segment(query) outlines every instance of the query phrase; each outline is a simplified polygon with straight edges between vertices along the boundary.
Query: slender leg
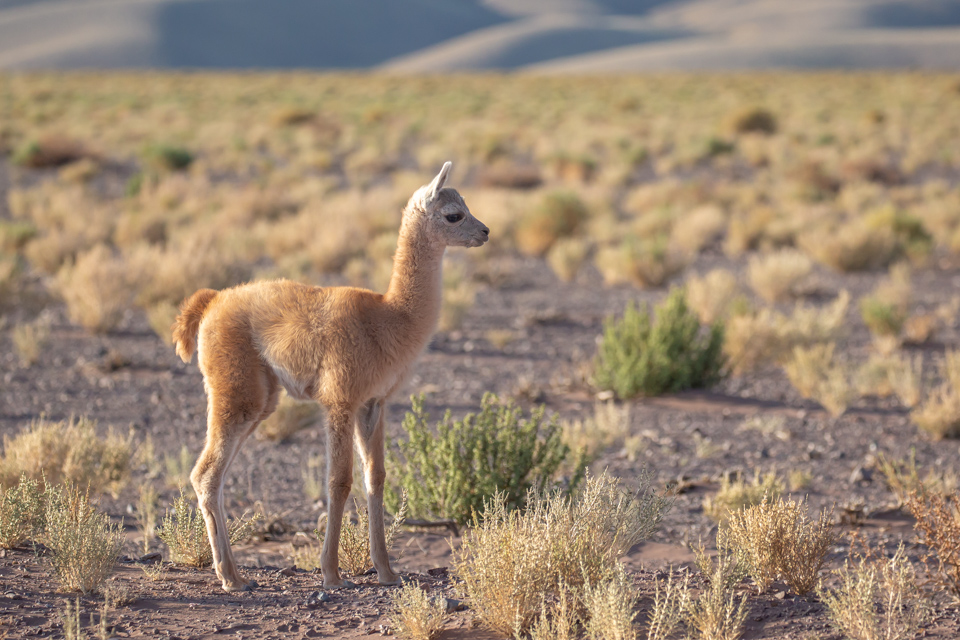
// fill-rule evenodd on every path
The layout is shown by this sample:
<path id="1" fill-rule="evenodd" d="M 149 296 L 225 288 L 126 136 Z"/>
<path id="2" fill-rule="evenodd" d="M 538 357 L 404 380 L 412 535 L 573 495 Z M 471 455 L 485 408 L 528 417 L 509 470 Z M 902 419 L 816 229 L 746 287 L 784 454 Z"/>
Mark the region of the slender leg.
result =
<path id="1" fill-rule="evenodd" d="M 357 434 L 358 448 L 363 459 L 364 471 L 368 499 L 369 535 L 371 557 L 378 574 L 378 582 L 383 585 L 400 584 L 400 576 L 391 569 L 385 538 L 383 495 L 385 479 L 384 454 L 384 412 L 381 400 L 371 400 L 361 411 Z"/>
<path id="2" fill-rule="evenodd" d="M 232 554 L 225 515 L 223 508 L 222 491 L 225 475 L 241 444 L 256 422 L 224 424 L 218 422 L 211 411 L 206 445 L 197 462 L 191 475 L 191 479 L 205 522 L 213 554 L 213 565 L 225 591 L 249 590 L 253 586 L 241 577 Z"/>
<path id="3" fill-rule="evenodd" d="M 328 497 L 329 502 L 326 532 L 321 557 L 321 569 L 324 588 L 333 588 L 351 585 L 341 578 L 339 572 L 339 544 L 344 508 L 352 486 L 354 413 L 352 409 L 344 407 L 328 409 L 329 421 L 327 437 Z"/>

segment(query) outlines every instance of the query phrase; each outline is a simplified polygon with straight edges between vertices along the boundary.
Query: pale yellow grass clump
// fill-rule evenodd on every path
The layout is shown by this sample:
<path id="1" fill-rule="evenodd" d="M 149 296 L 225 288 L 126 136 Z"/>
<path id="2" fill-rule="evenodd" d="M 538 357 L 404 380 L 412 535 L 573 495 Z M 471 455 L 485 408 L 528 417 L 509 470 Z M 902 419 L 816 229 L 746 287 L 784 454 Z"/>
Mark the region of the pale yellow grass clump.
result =
<path id="1" fill-rule="evenodd" d="M 406 584 L 400 589 L 394 592 L 391 597 L 395 611 L 390 617 L 390 623 L 393 630 L 403 638 L 408 638 L 412 640 L 431 640 L 439 635 L 443 631 L 446 614 L 446 606 L 443 597 L 429 597 L 418 585 Z"/>
<path id="2" fill-rule="evenodd" d="M 871 394 L 881 397 L 896 396 L 904 407 L 913 407 L 920 401 L 922 386 L 923 357 L 920 353 L 912 358 L 904 354 L 872 354 L 865 364 L 858 369 L 856 376 L 856 383 L 859 393 L 864 395 Z"/>
<path id="3" fill-rule="evenodd" d="M 586 635 L 591 640 L 633 640 L 638 635 L 634 625 L 634 620 L 637 614 L 634 609 L 637 598 L 636 591 L 620 564 L 616 563 L 610 576 L 601 583 L 584 585 L 583 598 L 586 611 Z"/>
<path id="4" fill-rule="evenodd" d="M 586 258 L 590 248 L 589 244 L 580 238 L 563 238 L 556 241 L 547 253 L 547 262 L 557 277 L 563 282 L 572 282 Z"/>
<path id="5" fill-rule="evenodd" d="M 632 496 L 623 492 L 618 481 L 605 475 L 589 477 L 583 490 L 573 500 L 556 493 L 543 495 L 530 492 L 525 511 L 508 511 L 503 494 L 486 503 L 484 514 L 455 553 L 454 567 L 475 612 L 485 625 L 501 633 L 510 634 L 522 633 L 537 621 L 543 610 L 543 599 L 557 594 L 561 586 L 576 591 L 586 584 L 599 585 L 614 570 L 620 556 L 635 544 L 649 537 L 658 528 L 669 502 L 651 489 L 651 478 L 645 474 L 640 481 L 641 490 Z"/>
<path id="6" fill-rule="evenodd" d="M 279 442 L 285 441 L 301 430 L 318 424 L 321 419 L 321 410 L 317 402 L 301 402 L 291 397 L 284 392 L 281 396 L 276 411 L 258 426 L 256 434 L 258 438 Z"/>
<path id="7" fill-rule="evenodd" d="M 724 350 L 730 359 L 734 374 L 742 374 L 768 362 L 778 362 L 791 355 L 795 346 L 806 346 L 834 341 L 842 335 L 850 296 L 846 291 L 842 291 L 835 300 L 825 307 L 819 308 L 798 303 L 790 316 L 766 307 L 755 312 L 731 317 L 726 325 Z"/>
<path id="8" fill-rule="evenodd" d="M 156 531 L 157 535 L 167 546 L 171 554 L 171 560 L 176 563 L 199 568 L 211 565 L 213 556 L 204 520 L 200 512 L 191 507 L 182 490 L 179 497 L 175 499 L 173 513 L 167 511 L 160 526 Z M 255 524 L 261 518 L 257 512 L 253 517 L 247 518 L 245 513 L 240 519 L 228 521 L 228 534 L 230 545 L 236 544 L 249 537 Z"/>
<path id="9" fill-rule="evenodd" d="M 602 247 L 597 251 L 594 261 L 607 284 L 631 283 L 641 288 L 658 287 L 685 268 L 690 261 L 690 255 L 670 244 L 663 236 L 645 240 L 634 236 L 629 236 L 616 245 Z"/>
<path id="10" fill-rule="evenodd" d="M 721 209 L 714 205 L 705 205 L 696 208 L 676 221 L 671 230 L 670 240 L 671 244 L 683 252 L 692 255 L 699 253 L 703 248 L 715 240 L 723 231 L 727 223 L 726 217 Z"/>
<path id="11" fill-rule="evenodd" d="M 681 626 L 690 608 L 691 602 L 691 596 L 689 586 L 690 573 L 684 574 L 683 582 L 672 569 L 669 573 L 665 586 L 657 582 L 654 602 L 647 621 L 647 640 L 665 640 L 673 636 L 674 632 Z"/>
<path id="12" fill-rule="evenodd" d="M 370 554 L 369 537 L 369 517 L 367 509 L 361 502 L 355 499 L 356 524 L 348 518 L 344 518 L 339 544 L 339 557 L 340 567 L 349 575 L 355 576 L 362 574 L 373 566 Z M 304 547 L 293 551 L 294 561 L 297 566 L 304 569 L 311 569 L 319 566 L 319 558 L 324 540 L 324 524 L 321 520 L 316 531 L 319 544 L 315 547 Z M 391 524 L 384 530 L 387 550 L 391 548 L 406 518 L 407 504 L 407 496 L 405 491 L 401 493 L 399 506 Z"/>
<path id="13" fill-rule="evenodd" d="M 896 237 L 889 227 L 870 225 L 861 217 L 835 228 L 829 225 L 821 225 L 799 236 L 798 241 L 801 248 L 818 261 L 838 271 L 847 272 L 867 270 L 885 267 L 894 259 L 898 246 Z"/>
<path id="14" fill-rule="evenodd" d="M 732 307 L 735 303 L 738 290 L 736 278 L 731 272 L 725 269 L 718 268 L 712 270 L 702 277 L 694 275 L 688 278 L 686 284 L 686 293 L 688 305 L 696 312 L 702 324 L 710 325 L 719 320 L 725 319 L 730 313 Z"/>
<path id="15" fill-rule="evenodd" d="M 459 263 L 452 263 L 445 266 L 443 273 L 443 302 L 438 327 L 444 331 L 453 331 L 461 327 L 468 311 L 473 307 L 476 298 L 477 288 L 468 275 L 466 267 Z"/>
<path id="16" fill-rule="evenodd" d="M 725 562 L 721 560 L 714 571 L 709 574 L 709 585 L 690 606 L 687 621 L 690 637 L 699 640 L 736 640 L 741 637 L 747 614 L 747 600 L 745 596 L 738 599 L 729 578 L 728 568 Z"/>
<path id="17" fill-rule="evenodd" d="M 129 480 L 132 447 L 130 435 L 124 437 L 111 430 L 102 438 L 96 435 L 96 422 L 83 418 L 55 422 L 39 419 L 15 436 L 3 436 L 3 456 L 0 460 L 0 485 L 13 486 L 23 476 L 51 484 L 69 481 L 94 491 L 107 491 L 116 496 Z"/>
<path id="18" fill-rule="evenodd" d="M 784 365 L 784 370 L 793 385 L 803 397 L 816 400 L 834 417 L 839 417 L 856 398 L 856 393 L 849 381 L 847 367 L 834 357 L 835 343 L 813 345 L 809 347 L 796 346 L 793 350 L 792 356 Z"/>
<path id="19" fill-rule="evenodd" d="M 725 529 L 718 533 L 718 546 L 734 549 L 743 554 L 759 593 L 765 592 L 776 579 L 782 578 L 796 594 L 805 595 L 816 587 L 826 555 L 840 537 L 834 526 L 832 512 L 822 512 L 817 520 L 810 521 L 807 514 L 808 508 L 806 500 L 799 501 L 765 498 L 760 504 L 731 513 Z"/>
<path id="20" fill-rule="evenodd" d="M 19 324 L 14 327 L 11 335 L 13 343 L 21 364 L 29 367 L 36 363 L 42 350 L 48 341 L 50 332 L 50 323 L 48 319 L 40 318 L 32 322 Z"/>
<path id="21" fill-rule="evenodd" d="M 783 491 L 783 483 L 773 472 L 762 476 L 756 474 L 750 483 L 741 478 L 731 480 L 729 476 L 724 476 L 721 481 L 721 486 L 717 493 L 712 496 L 706 496 L 703 501 L 703 509 L 705 514 L 716 522 L 725 523 L 732 513 L 744 508 L 760 504 L 765 498 L 777 500 Z"/>
<path id="22" fill-rule="evenodd" d="M 751 287 L 761 298 L 771 303 L 781 301 L 797 295 L 799 287 L 812 270 L 812 261 L 805 255 L 798 251 L 790 249 L 783 249 L 774 253 L 752 257 L 748 263 L 747 276 Z"/>
<path id="23" fill-rule="evenodd" d="M 105 245 L 98 245 L 90 250 L 79 255 L 73 264 L 65 264 L 57 273 L 58 290 L 66 303 L 70 319 L 88 330 L 99 333 L 107 332 L 117 327 L 125 311 L 131 307 L 137 290 L 137 283 L 125 261 Z"/>
<path id="24" fill-rule="evenodd" d="M 942 376 L 945 380 L 940 386 L 933 390 L 925 400 L 911 411 L 911 418 L 919 427 L 934 439 L 957 437 L 960 433 L 960 351 L 947 351 L 941 367 Z"/>
<path id="25" fill-rule="evenodd" d="M 87 594 L 96 592 L 113 572 L 126 538 L 121 525 L 112 523 L 107 515 L 99 512 L 89 503 L 87 495 L 69 485 L 63 489 L 48 489 L 45 496 L 46 504 L 43 541 L 53 551 L 52 566 L 63 589 Z"/>
<path id="26" fill-rule="evenodd" d="M 832 619 L 836 628 L 852 640 L 911 640 L 930 618 L 930 610 L 917 580 L 916 574 L 901 545 L 891 559 L 877 559 L 862 557 L 855 563 L 848 562 L 837 573 L 842 583 L 836 591 L 822 589 L 818 595 L 828 607 Z"/>
<path id="27" fill-rule="evenodd" d="M 607 448 L 619 442 L 623 442 L 629 435 L 630 421 L 630 405 L 625 403 L 619 405 L 611 400 L 604 403 L 599 402 L 594 405 L 593 415 L 581 420 L 561 420 L 562 438 L 572 451 L 585 451 L 589 458 L 594 458 Z"/>
<path id="28" fill-rule="evenodd" d="M 916 460 L 916 450 L 912 447 L 908 460 L 890 459 L 881 453 L 877 455 L 875 466 L 881 472 L 888 488 L 896 498 L 898 507 L 906 506 L 913 494 L 950 495 L 960 489 L 960 477 L 950 469 L 929 468 L 922 478 Z"/>

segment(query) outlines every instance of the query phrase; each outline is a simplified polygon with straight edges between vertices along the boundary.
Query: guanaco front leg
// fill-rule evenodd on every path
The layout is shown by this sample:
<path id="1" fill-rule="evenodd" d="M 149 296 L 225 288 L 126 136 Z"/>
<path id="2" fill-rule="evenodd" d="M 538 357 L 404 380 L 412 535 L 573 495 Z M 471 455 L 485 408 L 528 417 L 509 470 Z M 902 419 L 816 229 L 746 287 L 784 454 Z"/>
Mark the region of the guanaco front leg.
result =
<path id="1" fill-rule="evenodd" d="M 361 411 L 357 432 L 358 448 L 363 459 L 364 471 L 368 502 L 369 528 L 369 537 L 371 557 L 378 574 L 378 582 L 383 585 L 400 584 L 400 576 L 391 569 L 385 538 L 383 495 L 385 479 L 384 454 L 384 421 L 383 400 L 371 399 Z"/>
<path id="2" fill-rule="evenodd" d="M 329 503 L 325 537 L 321 557 L 321 570 L 323 577 L 323 586 L 328 589 L 353 585 L 342 579 L 339 572 L 339 543 L 345 504 L 352 487 L 353 462 L 354 412 L 344 409 L 329 409 L 329 423 L 327 435 L 328 497 Z"/>

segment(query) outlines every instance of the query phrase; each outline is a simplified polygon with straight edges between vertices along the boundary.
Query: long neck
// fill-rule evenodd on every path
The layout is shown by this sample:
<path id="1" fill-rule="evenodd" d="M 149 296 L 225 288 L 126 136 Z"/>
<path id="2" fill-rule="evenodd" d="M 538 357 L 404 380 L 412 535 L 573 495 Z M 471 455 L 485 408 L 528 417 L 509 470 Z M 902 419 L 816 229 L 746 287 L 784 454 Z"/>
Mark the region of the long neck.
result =
<path id="1" fill-rule="evenodd" d="M 436 326 L 440 311 L 442 297 L 442 261 L 445 247 L 429 241 L 420 232 L 416 223 L 409 223 L 405 220 L 401 227 L 391 278 L 387 291 L 384 295 L 384 302 L 398 311 L 426 334 L 432 334 Z"/>

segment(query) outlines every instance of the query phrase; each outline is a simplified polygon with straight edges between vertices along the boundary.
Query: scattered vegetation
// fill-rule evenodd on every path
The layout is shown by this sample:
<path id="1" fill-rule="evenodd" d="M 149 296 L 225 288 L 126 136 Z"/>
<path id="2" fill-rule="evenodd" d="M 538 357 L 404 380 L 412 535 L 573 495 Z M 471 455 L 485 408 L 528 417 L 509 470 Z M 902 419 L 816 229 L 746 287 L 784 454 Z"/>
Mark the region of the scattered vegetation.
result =
<path id="1" fill-rule="evenodd" d="M 7 549 L 16 547 L 27 541 L 36 539 L 45 529 L 45 509 L 43 489 L 41 483 L 24 475 L 17 484 L 11 487 L 0 487 L 0 547 Z"/>
<path id="2" fill-rule="evenodd" d="M 129 480 L 132 450 L 131 435 L 121 436 L 111 429 L 103 438 L 96 434 L 96 422 L 83 418 L 72 418 L 65 421 L 51 422 L 41 417 L 14 437 L 4 436 L 2 457 L 0 457 L 0 486 L 11 487 L 24 477 L 50 484 L 56 484 L 67 481 L 95 492 L 104 491 L 117 495 Z"/>
<path id="3" fill-rule="evenodd" d="M 736 278 L 731 272 L 723 269 L 714 269 L 702 277 L 693 276 L 688 279 L 685 285 L 688 305 L 697 314 L 702 324 L 709 325 L 726 319 L 731 313 L 732 308 L 737 302 L 736 294 L 738 290 Z"/>
<path id="4" fill-rule="evenodd" d="M 32 322 L 19 324 L 13 328 L 12 335 L 13 344 L 22 365 L 29 367 L 36 363 L 42 350 L 49 339 L 50 325 L 47 319 L 38 319 Z"/>
<path id="5" fill-rule="evenodd" d="M 621 319 L 608 318 L 595 363 L 594 381 L 599 388 L 612 390 L 621 398 L 626 399 L 641 395 L 653 396 L 685 389 L 710 386 L 723 378 L 725 362 L 721 350 L 723 342 L 723 325 L 715 323 L 705 334 L 695 314 L 688 309 L 683 288 L 673 290 L 665 301 L 657 307 L 655 320 L 651 320 L 649 310 L 628 305 Z"/>
<path id="6" fill-rule="evenodd" d="M 604 474 L 587 478 L 584 488 L 571 499 L 558 492 L 540 493 L 529 491 L 524 510 L 511 510 L 503 494 L 497 494 L 485 504 L 483 514 L 474 519 L 474 526 L 454 553 L 454 567 L 478 617 L 487 626 L 501 633 L 514 634 L 529 629 L 541 615 L 543 598 L 556 596 L 562 585 L 575 591 L 583 585 L 597 585 L 614 570 L 620 556 L 656 531 L 669 504 L 668 500 L 653 490 L 648 474 L 641 477 L 638 491 L 631 496 L 621 488 L 619 481 Z"/>
<path id="7" fill-rule="evenodd" d="M 926 559 L 928 565 L 940 586 L 948 590 L 956 597 L 960 597 L 960 501 L 960 494 L 945 495 L 928 491 L 921 485 L 919 490 L 911 494 L 906 503 L 907 508 L 916 520 L 915 528 L 919 535 L 921 542 L 927 546 L 930 552 Z"/>
<path id="8" fill-rule="evenodd" d="M 818 585 L 820 572 L 830 549 L 839 540 L 839 534 L 833 527 L 833 512 L 822 512 L 816 521 L 809 521 L 807 502 L 765 497 L 760 504 L 731 512 L 724 529 L 718 535 L 718 546 L 731 548 L 742 554 L 760 593 L 765 592 L 776 579 L 782 578 L 797 595 L 806 595 Z"/>
<path id="9" fill-rule="evenodd" d="M 213 559 L 212 551 L 203 517 L 199 511 L 192 508 L 182 490 L 180 494 L 174 501 L 173 512 L 167 511 L 157 532 L 157 536 L 166 544 L 171 554 L 171 560 L 176 563 L 199 568 L 209 566 Z M 262 517 L 258 513 L 248 519 L 245 514 L 241 518 L 228 522 L 228 537 L 231 545 L 241 542 L 250 536 L 256 522 Z"/>
<path id="10" fill-rule="evenodd" d="M 723 523 L 729 518 L 730 514 L 741 509 L 761 504 L 765 498 L 771 500 L 777 500 L 783 491 L 783 484 L 773 472 L 761 477 L 758 472 L 750 483 L 741 478 L 732 479 L 729 475 L 722 476 L 721 485 L 717 493 L 712 496 L 705 497 L 703 501 L 703 509 L 705 514 L 715 521 Z"/>
<path id="11" fill-rule="evenodd" d="M 295 400 L 284 392 L 281 396 L 276 410 L 257 427 L 257 437 L 275 442 L 281 442 L 285 441 L 301 430 L 315 425 L 322 420 L 320 406 L 315 402 L 303 402 Z"/>
<path id="12" fill-rule="evenodd" d="M 855 391 L 850 384 L 847 367 L 834 358 L 835 343 L 813 345 L 809 347 L 796 346 L 793 350 L 792 358 L 785 363 L 784 369 L 790 381 L 803 397 L 814 399 L 824 407 L 834 417 L 838 417 L 844 413 L 849 405 L 856 397 Z"/>
<path id="13" fill-rule="evenodd" d="M 354 576 L 361 575 L 373 566 L 369 543 L 369 516 L 366 506 L 355 498 L 356 524 L 349 518 L 344 519 L 338 548 L 340 568 L 350 575 Z M 293 557 L 296 565 L 305 570 L 317 569 L 320 565 L 320 555 L 325 537 L 324 533 L 325 519 L 321 518 L 316 533 L 319 543 L 317 547 L 303 547 L 294 549 Z M 405 492 L 400 496 L 400 503 L 392 522 L 385 530 L 385 538 L 388 551 L 392 548 L 395 539 L 406 518 L 407 502 Z"/>
<path id="14" fill-rule="evenodd" d="M 390 620 L 391 628 L 402 637 L 414 640 L 433 640 L 443 631 L 446 614 L 446 606 L 443 598 L 430 597 L 417 585 L 407 584 L 394 592 L 391 596 L 393 604 L 396 610 Z"/>
<path id="15" fill-rule="evenodd" d="M 924 431 L 934 439 L 951 438 L 960 436 L 960 351 L 947 351 L 944 355 L 944 360 L 941 364 L 941 373 L 944 380 L 939 387 L 935 388 L 923 402 L 912 410 L 911 415 L 912 420 Z"/>
<path id="16" fill-rule="evenodd" d="M 550 192 L 545 195 L 539 205 L 533 208 L 516 223 L 515 240 L 518 248 L 526 254 L 540 256 L 546 254 L 560 239 L 572 237 L 584 223 L 589 215 L 587 207 L 577 194 L 569 192 Z"/>
<path id="17" fill-rule="evenodd" d="M 834 591 L 820 589 L 819 596 L 829 608 L 831 617 L 837 629 L 852 640 L 908 640 L 914 637 L 929 618 L 929 610 L 918 584 L 914 570 L 901 546 L 891 559 L 864 556 L 853 562 L 848 561 L 838 573 L 841 587 Z"/>
<path id="18" fill-rule="evenodd" d="M 797 295 L 799 286 L 812 270 L 812 261 L 805 255 L 798 251 L 790 249 L 782 249 L 776 252 L 752 257 L 748 264 L 747 275 L 751 288 L 762 298 L 768 302 L 778 302 Z"/>
<path id="19" fill-rule="evenodd" d="M 43 543 L 53 551 L 51 564 L 63 590 L 89 594 L 98 591 L 113 572 L 125 541 L 122 525 L 111 523 L 109 516 L 99 512 L 90 504 L 87 494 L 70 485 L 60 488 L 53 488 L 48 486 L 45 496 L 45 509 Z"/>
<path id="20" fill-rule="evenodd" d="M 449 411 L 432 429 L 421 397 L 415 397 L 402 425 L 407 439 L 398 441 L 397 449 L 387 454 L 388 476 L 394 484 L 385 493 L 386 505 L 395 512 L 400 506 L 401 486 L 408 494 L 411 513 L 417 518 L 452 519 L 462 524 L 470 522 L 476 513 L 483 512 L 485 502 L 499 492 L 507 509 L 523 507 L 532 487 L 547 489 L 558 486 L 557 473 L 565 463 L 570 462 L 571 450 L 563 441 L 560 428 L 555 419 L 546 420 L 544 407 L 536 408 L 528 415 L 510 401 L 505 402 L 488 393 L 482 401 L 479 414 L 467 414 L 462 420 L 454 420 Z M 567 491 L 574 491 L 582 478 L 587 459 L 581 451 L 573 462 L 573 474 L 566 483 Z"/>

